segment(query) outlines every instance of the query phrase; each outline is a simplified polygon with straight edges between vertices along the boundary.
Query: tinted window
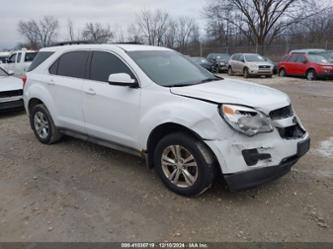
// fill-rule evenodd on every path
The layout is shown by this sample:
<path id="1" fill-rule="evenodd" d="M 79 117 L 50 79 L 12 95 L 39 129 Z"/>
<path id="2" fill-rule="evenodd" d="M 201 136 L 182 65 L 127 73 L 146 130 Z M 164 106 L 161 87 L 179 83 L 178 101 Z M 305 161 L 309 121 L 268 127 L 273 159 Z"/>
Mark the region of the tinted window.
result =
<path id="1" fill-rule="evenodd" d="M 16 62 L 19 63 L 20 63 L 21 59 L 21 55 L 23 54 L 19 53 L 18 54 Z"/>
<path id="2" fill-rule="evenodd" d="M 79 51 L 75 51 L 77 52 L 71 52 L 67 53 L 60 57 L 56 63 L 50 68 L 50 73 L 56 74 L 61 76 L 65 76 L 79 78 L 85 78 L 85 74 L 86 70 L 85 71 L 87 61 L 89 54 L 89 52 Z"/>
<path id="3" fill-rule="evenodd" d="M 39 52 L 35 58 L 34 59 L 28 70 L 28 72 L 29 72 L 35 69 L 36 68 L 43 62 L 53 54 L 53 52 Z"/>
<path id="4" fill-rule="evenodd" d="M 133 74 L 125 64 L 117 57 L 109 53 L 105 52 L 94 52 L 93 55 L 91 63 L 90 75 L 90 79 L 98 81 L 107 82 L 110 75 L 110 74 L 125 73 L 129 74 L 134 80 L 135 78 Z"/>
<path id="5" fill-rule="evenodd" d="M 25 56 L 25 62 L 32 62 L 33 60 L 37 54 L 37 52 L 27 52 Z"/>

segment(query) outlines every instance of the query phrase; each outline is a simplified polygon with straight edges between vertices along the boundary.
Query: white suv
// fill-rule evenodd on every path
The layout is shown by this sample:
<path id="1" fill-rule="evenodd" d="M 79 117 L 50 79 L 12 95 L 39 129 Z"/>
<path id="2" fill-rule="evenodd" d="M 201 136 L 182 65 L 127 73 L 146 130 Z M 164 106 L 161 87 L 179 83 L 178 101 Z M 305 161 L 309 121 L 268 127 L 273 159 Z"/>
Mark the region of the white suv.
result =
<path id="1" fill-rule="evenodd" d="M 136 45 L 77 45 L 41 49 L 25 78 L 24 97 L 25 107 L 30 118 L 32 128 L 36 136 L 42 143 L 49 144 L 57 142 L 63 134 L 68 135 L 145 157 L 149 166 L 155 168 L 165 185 L 178 194 L 189 196 L 201 194 L 212 185 L 216 176 L 224 177 L 229 188 L 234 191 L 256 186 L 284 175 L 309 150 L 310 142 L 309 135 L 292 109 L 289 97 L 281 92 L 267 87 L 236 80 L 226 80 L 217 77 L 192 62 L 180 54 L 167 48 Z"/>

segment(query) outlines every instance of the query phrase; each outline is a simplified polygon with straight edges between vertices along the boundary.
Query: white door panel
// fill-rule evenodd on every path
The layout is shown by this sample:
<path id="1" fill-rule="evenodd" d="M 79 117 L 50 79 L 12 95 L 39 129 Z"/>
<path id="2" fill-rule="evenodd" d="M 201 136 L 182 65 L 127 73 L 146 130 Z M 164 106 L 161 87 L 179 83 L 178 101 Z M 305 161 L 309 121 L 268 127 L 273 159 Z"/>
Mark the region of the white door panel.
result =
<path id="1" fill-rule="evenodd" d="M 140 112 L 140 104 L 141 88 L 133 88 L 121 86 L 115 86 L 104 82 L 90 81 L 84 85 L 85 96 L 84 99 L 84 112 L 86 123 L 86 127 L 87 131 L 90 136 L 110 141 L 115 141 L 119 144 L 134 148 L 137 148 L 136 138 L 138 134 L 136 128 L 139 124 Z"/>
<path id="2" fill-rule="evenodd" d="M 84 94 L 83 89 L 83 85 L 86 80 L 60 76 L 52 76 L 48 81 L 48 87 L 53 95 L 55 105 L 58 119 L 60 127 L 69 129 L 80 132 L 85 133 L 85 126 L 82 107 L 83 103 Z"/>

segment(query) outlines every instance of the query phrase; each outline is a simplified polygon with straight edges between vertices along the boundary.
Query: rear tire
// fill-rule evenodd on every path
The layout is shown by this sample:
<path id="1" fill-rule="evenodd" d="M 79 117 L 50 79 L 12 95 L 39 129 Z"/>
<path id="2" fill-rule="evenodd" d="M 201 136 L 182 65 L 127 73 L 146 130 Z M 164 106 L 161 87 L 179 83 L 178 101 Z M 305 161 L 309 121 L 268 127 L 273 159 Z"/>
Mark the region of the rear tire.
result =
<path id="1" fill-rule="evenodd" d="M 317 75 L 315 70 L 314 69 L 310 69 L 306 74 L 306 76 L 307 80 L 312 81 L 316 80 L 317 79 Z"/>
<path id="2" fill-rule="evenodd" d="M 41 104 L 40 104 L 33 106 L 30 111 L 30 123 L 35 135 L 40 142 L 44 144 L 53 144 L 59 141 L 62 137 L 62 135 L 56 127 L 50 114 L 45 105 Z"/>
<path id="3" fill-rule="evenodd" d="M 190 136 L 183 133 L 175 133 L 166 136 L 159 142 L 154 152 L 154 162 L 155 168 L 160 178 L 167 188 L 180 195 L 187 196 L 197 196 L 203 193 L 210 188 L 213 183 L 215 175 L 215 167 L 214 158 L 209 150 L 204 143 Z"/>

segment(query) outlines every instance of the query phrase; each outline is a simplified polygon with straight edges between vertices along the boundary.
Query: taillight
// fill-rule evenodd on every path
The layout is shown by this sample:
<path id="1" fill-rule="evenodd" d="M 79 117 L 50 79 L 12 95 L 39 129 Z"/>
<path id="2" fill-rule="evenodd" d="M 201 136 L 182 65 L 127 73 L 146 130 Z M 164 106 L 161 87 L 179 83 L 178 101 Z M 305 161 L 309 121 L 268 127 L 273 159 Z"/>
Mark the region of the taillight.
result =
<path id="1" fill-rule="evenodd" d="M 21 80 L 23 81 L 23 88 L 24 88 L 27 80 L 27 76 L 25 74 L 21 76 Z"/>

